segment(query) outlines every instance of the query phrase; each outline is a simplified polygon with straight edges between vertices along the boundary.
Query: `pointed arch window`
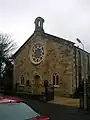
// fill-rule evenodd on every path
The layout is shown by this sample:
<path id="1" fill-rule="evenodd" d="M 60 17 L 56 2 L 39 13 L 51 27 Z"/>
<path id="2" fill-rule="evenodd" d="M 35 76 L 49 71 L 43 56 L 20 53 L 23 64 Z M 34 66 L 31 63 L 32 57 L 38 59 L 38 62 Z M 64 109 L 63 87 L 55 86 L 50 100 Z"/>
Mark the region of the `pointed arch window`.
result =
<path id="1" fill-rule="evenodd" d="M 53 76 L 53 83 L 54 87 L 59 87 L 60 79 L 60 77 L 58 73 L 54 73 Z"/>
<path id="2" fill-rule="evenodd" d="M 59 85 L 59 75 L 56 75 L 56 85 Z"/>
<path id="3" fill-rule="evenodd" d="M 21 79 L 21 84 L 24 84 L 24 76 L 22 74 Z"/>
<path id="4" fill-rule="evenodd" d="M 53 85 L 55 85 L 55 75 L 53 75 Z"/>

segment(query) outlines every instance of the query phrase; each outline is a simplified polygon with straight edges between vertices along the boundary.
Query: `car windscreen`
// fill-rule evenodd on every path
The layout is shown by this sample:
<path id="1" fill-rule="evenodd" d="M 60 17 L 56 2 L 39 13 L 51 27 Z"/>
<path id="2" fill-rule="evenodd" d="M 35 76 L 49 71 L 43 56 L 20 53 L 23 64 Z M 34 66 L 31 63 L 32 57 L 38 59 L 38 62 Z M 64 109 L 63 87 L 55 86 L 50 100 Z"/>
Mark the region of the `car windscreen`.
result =
<path id="1" fill-rule="evenodd" d="M 39 114 L 34 111 L 33 109 L 26 104 L 22 102 L 18 103 L 0 103 L 0 120 L 26 120 L 26 119 L 35 117 L 39 115 Z"/>

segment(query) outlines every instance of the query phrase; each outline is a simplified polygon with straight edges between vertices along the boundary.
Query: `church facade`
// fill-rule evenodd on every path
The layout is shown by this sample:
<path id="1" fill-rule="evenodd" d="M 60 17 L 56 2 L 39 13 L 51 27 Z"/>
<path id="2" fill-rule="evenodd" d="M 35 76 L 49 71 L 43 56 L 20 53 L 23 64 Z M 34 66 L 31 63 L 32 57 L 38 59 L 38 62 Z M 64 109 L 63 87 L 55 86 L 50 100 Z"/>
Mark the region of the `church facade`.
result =
<path id="1" fill-rule="evenodd" d="M 29 92 L 33 94 L 42 94 L 44 91 L 44 81 L 47 80 L 48 80 L 49 85 L 54 85 L 54 92 L 56 96 L 66 96 L 73 95 L 76 90 L 79 86 L 80 81 L 82 81 L 84 75 L 87 80 L 89 77 L 90 55 L 89 53 L 75 46 L 73 42 L 45 33 L 43 27 L 44 19 L 40 17 L 37 17 L 35 21 L 35 30 L 33 34 L 30 37 L 20 48 L 13 56 L 14 63 L 13 76 L 13 85 L 15 88 L 17 84 L 17 90 L 20 91 L 25 92 Z"/>

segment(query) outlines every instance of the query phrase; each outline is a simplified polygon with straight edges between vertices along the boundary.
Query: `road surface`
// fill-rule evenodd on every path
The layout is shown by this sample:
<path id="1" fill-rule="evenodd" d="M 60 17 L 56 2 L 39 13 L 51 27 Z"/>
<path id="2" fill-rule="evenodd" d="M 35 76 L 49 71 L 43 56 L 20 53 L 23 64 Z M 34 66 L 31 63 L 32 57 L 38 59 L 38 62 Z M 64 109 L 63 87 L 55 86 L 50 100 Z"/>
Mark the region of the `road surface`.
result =
<path id="1" fill-rule="evenodd" d="M 43 115 L 48 115 L 51 119 L 52 120 L 81 120 L 79 119 L 86 120 L 90 120 L 90 115 L 87 113 L 83 113 L 85 112 L 80 110 L 76 107 L 72 107 L 61 105 L 54 104 L 50 103 L 46 103 L 33 100 L 26 100 L 28 105 L 30 105 L 32 107 L 38 112 Z"/>

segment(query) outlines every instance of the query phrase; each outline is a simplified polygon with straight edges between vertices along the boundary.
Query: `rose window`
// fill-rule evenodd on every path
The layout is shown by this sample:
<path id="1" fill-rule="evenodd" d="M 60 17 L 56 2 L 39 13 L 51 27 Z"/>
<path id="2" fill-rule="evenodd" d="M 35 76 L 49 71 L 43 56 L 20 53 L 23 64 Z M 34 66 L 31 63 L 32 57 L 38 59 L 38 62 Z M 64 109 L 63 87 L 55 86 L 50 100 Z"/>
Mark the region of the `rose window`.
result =
<path id="1" fill-rule="evenodd" d="M 44 55 L 44 51 L 43 46 L 39 43 L 35 44 L 32 48 L 31 59 L 32 57 L 32 62 L 36 63 L 40 63 L 43 59 Z"/>

